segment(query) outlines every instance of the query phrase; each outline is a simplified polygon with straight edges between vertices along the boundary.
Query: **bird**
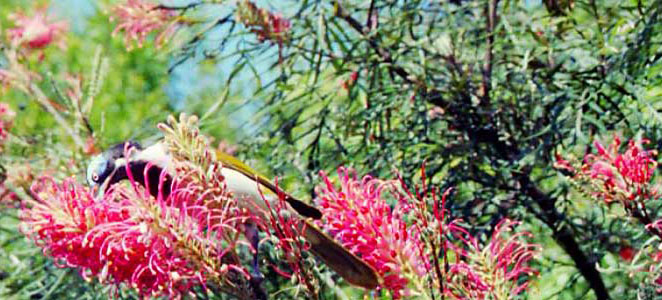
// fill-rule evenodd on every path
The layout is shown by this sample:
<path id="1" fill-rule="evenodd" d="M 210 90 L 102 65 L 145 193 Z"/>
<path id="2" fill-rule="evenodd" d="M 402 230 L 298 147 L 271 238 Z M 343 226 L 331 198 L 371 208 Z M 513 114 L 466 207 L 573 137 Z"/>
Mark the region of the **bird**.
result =
<path id="1" fill-rule="evenodd" d="M 277 194 L 284 194 L 290 215 L 303 221 L 302 232 L 303 237 L 310 245 L 310 251 L 350 284 L 368 289 L 374 289 L 380 285 L 381 279 L 374 268 L 315 226 L 311 221 L 320 219 L 324 216 L 319 209 L 282 191 L 269 179 L 255 171 L 235 157 L 220 151 L 216 151 L 216 159 L 222 163 L 221 174 L 224 178 L 227 188 L 239 199 L 250 199 L 251 201 L 243 200 L 248 209 L 261 209 L 266 212 L 275 205 L 265 203 L 279 200 Z M 124 141 L 108 148 L 107 150 L 93 157 L 89 162 L 86 175 L 88 183 L 92 188 L 99 188 L 99 193 L 120 181 L 128 179 L 127 166 L 135 180 L 144 185 L 147 180 L 151 195 L 157 197 L 159 193 L 158 183 L 163 170 L 168 174 L 163 182 L 161 192 L 163 197 L 167 197 L 172 183 L 172 158 L 169 154 L 167 148 L 162 141 L 157 142 L 150 146 L 145 148 L 135 141 Z M 258 241 L 257 233 L 246 234 L 256 250 Z M 257 252 L 254 261 L 254 268 L 257 268 Z M 127 152 L 131 157 L 124 157 Z M 132 151 L 125 151 L 131 147 Z"/>

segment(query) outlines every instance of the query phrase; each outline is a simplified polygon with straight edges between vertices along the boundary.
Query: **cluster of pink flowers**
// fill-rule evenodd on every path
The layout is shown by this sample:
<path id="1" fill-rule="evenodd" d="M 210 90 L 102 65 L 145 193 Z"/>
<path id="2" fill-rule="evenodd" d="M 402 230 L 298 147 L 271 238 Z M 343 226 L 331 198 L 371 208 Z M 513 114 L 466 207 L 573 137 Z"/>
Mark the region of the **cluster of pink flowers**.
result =
<path id="1" fill-rule="evenodd" d="M 339 189 L 322 173 L 325 184 L 319 187 L 316 202 L 323 210 L 324 218 L 319 224 L 353 252 L 374 267 L 383 280 L 382 288 L 391 291 L 395 298 L 425 294 L 435 289 L 425 288 L 430 279 L 440 285 L 446 296 L 456 299 L 481 299 L 472 296 L 508 296 L 500 299 L 509 299 L 523 291 L 527 286 L 525 276 L 535 272 L 527 265 L 538 250 L 538 246 L 525 243 L 520 240 L 529 233 L 517 233 L 506 237 L 506 233 L 519 223 L 505 219 L 497 226 L 489 243 L 483 246 L 454 220 L 447 225 L 444 210 L 440 208 L 435 196 L 434 208 L 430 212 L 425 200 L 427 192 L 411 194 L 405 187 L 398 189 L 397 181 L 384 181 L 367 176 L 361 179 L 348 169 L 340 168 L 338 172 L 340 183 Z M 461 242 L 458 246 L 442 237 L 449 233 Z M 446 262 L 447 253 L 455 253 L 456 262 Z M 397 202 L 393 207 L 387 200 L 388 195 Z M 443 244 L 433 243 L 441 237 Z M 447 195 L 443 193 L 442 204 Z"/>
<path id="2" fill-rule="evenodd" d="M 638 141 L 630 140 L 624 150 L 619 149 L 623 146 L 619 137 L 615 136 L 610 144 L 606 147 L 598 141 L 594 141 L 593 145 L 596 153 L 586 154 L 580 167 L 575 167 L 578 163 L 573 160 L 567 160 L 557 155 L 555 167 L 567 173 L 572 176 L 572 180 L 588 187 L 588 191 L 598 198 L 609 204 L 614 203 L 620 203 L 628 215 L 639 221 L 651 235 L 662 237 L 662 220 L 656 219 L 647 208 L 648 201 L 656 199 L 659 195 L 658 189 L 652 180 L 658 164 L 654 158 L 658 152 L 654 150 L 646 150 L 642 147 L 650 142 L 645 139 Z M 635 249 L 629 245 L 625 244 L 618 250 L 618 254 L 623 261 L 632 263 L 631 269 L 641 273 L 643 264 L 636 261 L 640 258 L 646 260 L 649 267 L 648 271 L 651 275 L 651 282 L 657 285 L 662 284 L 661 268 L 659 251 L 655 250 L 656 254 L 647 259 L 645 255 L 640 255 L 644 249 Z"/>
<path id="3" fill-rule="evenodd" d="M 477 238 L 473 236 L 457 222 L 451 222 L 449 229 L 453 236 L 461 241 L 461 245 L 447 244 L 456 254 L 456 262 L 450 264 L 447 289 L 447 293 L 455 299 L 493 299 L 510 299 L 525 290 L 529 282 L 519 280 L 537 272 L 527 265 L 539 250 L 539 246 L 522 242 L 520 238 L 530 236 L 528 232 L 521 232 L 505 236 L 510 231 L 520 223 L 505 218 L 495 228 L 489 243 L 482 247 Z"/>
<path id="4" fill-rule="evenodd" d="M 139 212 L 130 198 L 120 197 L 115 201 L 109 198 L 114 198 L 115 194 L 106 194 L 104 201 L 96 201 L 90 191 L 69 178 L 59 184 L 46 177 L 35 186 L 34 191 L 39 196 L 38 203 L 22 214 L 26 233 L 44 250 L 45 254 L 52 256 L 60 266 L 81 268 L 81 273 L 85 278 L 96 277 L 103 282 L 128 283 L 146 296 L 167 291 L 175 295 L 195 282 L 204 282 L 203 274 L 192 267 L 174 248 L 176 241 L 168 234 L 155 231 L 152 227 L 153 219 L 145 216 L 134 216 Z"/>
<path id="5" fill-rule="evenodd" d="M 176 183 L 168 197 L 152 197 L 147 190 L 138 185 L 131 174 L 131 187 L 115 185 L 99 199 L 95 199 L 91 191 L 70 178 L 58 183 L 51 178 L 42 178 L 32 188 L 35 197 L 22 212 L 23 231 L 61 266 L 79 268 L 85 278 L 97 278 L 102 282 L 118 284 L 125 283 L 145 296 L 167 295 L 174 297 L 184 294 L 194 285 L 204 285 L 209 279 L 221 285 L 229 272 L 237 277 L 247 279 L 248 273 L 239 265 L 224 262 L 239 260 L 225 257 L 231 255 L 235 242 L 228 242 L 228 236 L 238 236 L 230 232 L 240 226 L 242 216 L 228 203 L 211 208 L 202 200 L 196 189 L 183 184 Z M 163 187 L 159 185 L 160 196 Z"/>
<path id="6" fill-rule="evenodd" d="M 588 179 L 595 187 L 594 194 L 608 203 L 615 201 L 620 201 L 627 207 L 633 207 L 629 202 L 639 199 L 640 201 L 653 198 L 657 195 L 657 189 L 650 184 L 654 172 L 657 167 L 657 163 L 654 158 L 658 152 L 643 149 L 643 145 L 648 144 L 648 140 L 644 139 L 640 141 L 630 140 L 624 152 L 619 152 L 621 145 L 620 137 L 615 136 L 611 144 L 605 148 L 599 141 L 595 141 L 593 145 L 597 153 L 586 154 L 581 168 L 575 168 L 572 162 L 557 155 L 555 164 L 556 168 L 570 173 L 577 179 Z"/>
<path id="7" fill-rule="evenodd" d="M 611 201 L 614 194 L 620 192 L 625 194 L 628 200 L 633 200 L 636 196 L 653 197 L 656 192 L 647 188 L 654 172 L 657 166 L 657 162 L 652 158 L 656 155 L 656 151 L 646 151 L 641 146 L 650 142 L 645 139 L 639 142 L 632 140 L 629 141 L 625 152 L 619 154 L 619 149 L 621 142 L 618 137 L 614 137 L 613 142 L 606 148 L 598 141 L 594 141 L 594 146 L 597 150 L 597 154 L 587 154 L 584 160 L 585 165 L 582 171 L 594 179 L 603 180 L 606 193 L 603 194 L 606 201 Z"/>
<path id="8" fill-rule="evenodd" d="M 238 3 L 236 18 L 238 22 L 242 23 L 258 36 L 259 41 L 266 41 L 268 40 L 278 44 L 282 44 L 288 40 L 291 27 L 290 21 L 279 14 L 272 13 L 264 9 L 259 8 L 253 3 L 247 0 L 243 0 Z"/>
<path id="9" fill-rule="evenodd" d="M 155 4 L 147 2 L 143 0 L 126 0 L 126 2 L 113 7 L 111 13 L 111 21 L 117 20 L 118 24 L 114 30 L 113 35 L 123 31 L 125 35 L 124 41 L 128 49 L 132 49 L 132 40 L 136 42 L 139 48 L 142 46 L 148 34 L 154 31 L 159 32 L 154 43 L 158 46 L 164 44 L 176 31 L 178 27 L 177 14 L 174 10 L 159 7 Z"/>
<path id="10" fill-rule="evenodd" d="M 346 247 L 359 256 L 374 268 L 383 279 L 383 288 L 392 292 L 394 297 L 398 298 L 409 293 L 407 287 L 411 279 L 423 277 L 429 269 L 428 258 L 420 252 L 424 246 L 420 237 L 421 233 L 417 227 L 407 224 L 405 218 L 407 211 L 407 205 L 397 205 L 392 209 L 383 192 L 396 182 L 386 182 L 367 176 L 360 180 L 348 169 L 340 168 L 338 172 L 341 188 L 337 188 L 323 172 L 321 175 L 325 184 L 318 189 L 318 197 L 315 201 L 322 209 L 325 219 L 319 224 L 329 232 Z"/>
<path id="11" fill-rule="evenodd" d="M 35 9 L 34 14 L 30 16 L 20 13 L 14 13 L 9 15 L 9 19 L 14 22 L 15 27 L 8 29 L 8 35 L 11 41 L 15 45 L 23 45 L 29 49 L 42 49 L 54 43 L 56 43 L 61 48 L 65 47 L 65 42 L 63 35 L 68 29 L 67 23 L 63 21 L 54 21 L 46 12 L 45 8 Z"/>

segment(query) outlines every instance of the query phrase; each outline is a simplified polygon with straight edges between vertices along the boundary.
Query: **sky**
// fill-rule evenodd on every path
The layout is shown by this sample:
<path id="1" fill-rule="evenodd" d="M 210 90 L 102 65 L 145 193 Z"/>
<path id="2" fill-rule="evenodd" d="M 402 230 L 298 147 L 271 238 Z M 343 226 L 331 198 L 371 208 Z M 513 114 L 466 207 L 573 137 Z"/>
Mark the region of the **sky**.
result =
<path id="1" fill-rule="evenodd" d="M 223 85 L 227 76 L 231 71 L 234 65 L 233 59 L 228 59 L 216 63 L 216 68 L 210 73 L 201 74 L 199 66 L 203 56 L 202 53 L 198 53 L 197 57 L 188 60 L 174 69 L 169 75 L 168 84 L 164 87 L 164 91 L 169 99 L 170 106 L 176 110 L 184 110 L 188 101 L 206 89 L 218 88 L 221 85 Z M 70 23 L 71 29 L 78 34 L 85 34 L 87 19 L 91 16 L 95 15 L 101 9 L 96 0 L 58 0 L 52 2 L 51 8 L 57 15 L 67 19 Z M 208 34 L 205 47 L 212 48 L 211 43 L 220 40 L 221 37 L 227 33 L 227 25 Z M 243 96 L 248 97 L 252 94 L 251 88 L 244 87 L 236 87 L 235 90 L 241 90 Z M 247 80 L 250 84 L 250 78 L 245 76 L 248 74 L 241 74 L 236 82 L 246 85 Z M 191 0 L 170 0 L 171 5 L 181 5 L 192 2 Z M 176 58 L 172 57 L 171 63 L 175 62 Z M 70 9 L 73 7 L 77 9 Z"/>

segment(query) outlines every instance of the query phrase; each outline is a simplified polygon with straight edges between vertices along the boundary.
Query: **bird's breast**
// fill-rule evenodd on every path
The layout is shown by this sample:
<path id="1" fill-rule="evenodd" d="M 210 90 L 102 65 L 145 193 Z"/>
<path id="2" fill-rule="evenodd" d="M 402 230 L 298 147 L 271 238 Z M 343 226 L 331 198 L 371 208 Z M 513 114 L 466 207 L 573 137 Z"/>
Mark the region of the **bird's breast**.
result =
<path id="1" fill-rule="evenodd" d="M 241 203 L 242 206 L 251 210 L 260 209 L 264 211 L 269 209 L 265 202 L 265 198 L 269 201 L 273 201 L 274 195 L 267 187 L 261 185 L 255 180 L 238 171 L 228 168 L 222 168 L 221 173 L 224 176 L 227 187 Z"/>

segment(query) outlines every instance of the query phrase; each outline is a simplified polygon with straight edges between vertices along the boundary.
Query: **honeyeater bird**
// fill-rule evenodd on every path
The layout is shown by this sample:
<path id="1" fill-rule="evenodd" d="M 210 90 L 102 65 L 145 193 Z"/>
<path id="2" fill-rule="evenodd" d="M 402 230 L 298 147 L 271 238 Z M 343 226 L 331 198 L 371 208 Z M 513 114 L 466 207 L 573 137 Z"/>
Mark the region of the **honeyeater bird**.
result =
<path id="1" fill-rule="evenodd" d="M 171 157 L 161 141 L 151 146 L 143 149 L 137 142 L 127 141 L 111 147 L 104 152 L 92 158 L 87 169 L 87 179 L 90 186 L 108 187 L 120 181 L 127 179 L 127 166 L 135 180 L 144 185 L 146 179 L 149 184 L 151 194 L 156 197 L 159 192 L 158 186 L 159 178 L 163 169 L 168 174 L 173 174 L 173 165 Z M 323 232 L 310 221 L 322 218 L 322 212 L 316 208 L 286 193 L 285 200 L 292 217 L 298 218 L 304 222 L 302 237 L 310 244 L 310 250 L 328 266 L 351 284 L 370 289 L 376 288 L 379 283 L 379 278 L 372 267 Z M 260 209 L 264 212 L 270 208 L 264 201 L 278 201 L 277 188 L 270 180 L 256 172 L 234 157 L 220 151 L 216 151 L 216 157 L 222 164 L 221 174 L 224 178 L 226 186 L 239 200 L 248 198 L 255 204 L 250 204 L 245 200 L 245 207 L 252 210 Z M 172 179 L 169 175 L 163 184 L 162 193 L 169 193 Z M 245 234 L 257 249 L 257 234 Z M 131 147 L 135 149 L 129 152 L 131 157 L 125 157 L 125 147 Z M 254 262 L 257 269 L 257 255 Z M 146 174 L 144 169 L 150 166 Z M 258 216 L 266 215 L 259 212 Z"/>

